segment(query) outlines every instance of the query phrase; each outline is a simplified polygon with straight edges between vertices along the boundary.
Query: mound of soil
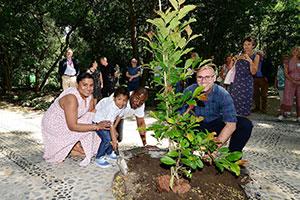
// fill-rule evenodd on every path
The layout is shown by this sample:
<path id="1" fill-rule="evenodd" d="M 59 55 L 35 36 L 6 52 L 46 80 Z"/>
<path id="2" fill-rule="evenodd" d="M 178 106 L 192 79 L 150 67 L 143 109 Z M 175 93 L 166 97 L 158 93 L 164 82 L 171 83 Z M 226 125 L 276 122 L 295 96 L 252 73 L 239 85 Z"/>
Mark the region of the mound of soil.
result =
<path id="1" fill-rule="evenodd" d="M 143 152 L 130 158 L 128 162 L 129 172 L 126 176 L 119 173 L 115 177 L 113 185 L 113 194 L 117 200 L 125 199 L 146 200 L 170 200 L 185 199 L 218 200 L 235 200 L 247 199 L 247 196 L 241 186 L 241 177 L 237 177 L 227 171 L 220 173 L 212 166 L 206 166 L 201 170 L 194 172 L 191 181 L 190 179 L 191 190 L 188 192 L 183 194 L 179 194 L 172 192 L 159 192 L 157 188 L 157 177 L 164 175 L 169 175 L 170 171 L 160 163 L 159 158 L 153 158 L 147 153 Z"/>

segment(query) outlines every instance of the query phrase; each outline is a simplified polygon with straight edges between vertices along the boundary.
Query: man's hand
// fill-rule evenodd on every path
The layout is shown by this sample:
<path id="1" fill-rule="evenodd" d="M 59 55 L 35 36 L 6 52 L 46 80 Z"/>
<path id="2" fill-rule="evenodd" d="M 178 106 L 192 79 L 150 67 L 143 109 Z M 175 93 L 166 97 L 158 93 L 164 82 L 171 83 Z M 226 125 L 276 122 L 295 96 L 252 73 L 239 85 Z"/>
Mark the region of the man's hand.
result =
<path id="1" fill-rule="evenodd" d="M 116 139 L 112 139 L 111 144 L 114 150 L 116 150 L 118 147 L 118 141 Z"/>
<path id="2" fill-rule="evenodd" d="M 142 132 L 144 133 L 140 133 L 141 141 L 142 139 L 143 146 L 146 146 L 147 145 L 146 138 L 146 132 Z"/>

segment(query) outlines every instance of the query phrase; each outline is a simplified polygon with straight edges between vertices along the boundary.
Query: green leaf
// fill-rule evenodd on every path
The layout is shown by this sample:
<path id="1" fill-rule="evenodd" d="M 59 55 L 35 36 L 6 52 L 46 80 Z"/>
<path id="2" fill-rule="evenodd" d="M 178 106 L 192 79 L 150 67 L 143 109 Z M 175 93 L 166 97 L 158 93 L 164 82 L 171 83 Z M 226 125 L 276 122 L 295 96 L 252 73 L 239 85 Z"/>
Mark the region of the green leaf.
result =
<path id="1" fill-rule="evenodd" d="M 238 177 L 240 174 L 240 169 L 239 165 L 235 163 L 231 163 L 230 166 L 230 170 L 236 174 Z"/>
<path id="2" fill-rule="evenodd" d="M 190 105 L 196 106 L 197 104 L 195 100 L 193 99 L 190 100 L 186 102 L 189 106 Z"/>
<path id="3" fill-rule="evenodd" d="M 179 20 L 186 16 L 189 12 L 195 9 L 197 7 L 194 5 L 188 5 L 184 6 L 181 10 L 180 8 L 179 14 L 178 17 L 179 15 Z"/>
<path id="4" fill-rule="evenodd" d="M 175 124 L 175 120 L 171 118 L 166 118 L 166 121 L 171 124 Z"/>
<path id="5" fill-rule="evenodd" d="M 231 163 L 225 159 L 223 158 L 219 159 L 215 159 L 215 162 L 219 162 L 219 165 L 220 163 L 223 167 L 224 168 L 228 169 L 229 171 L 230 169 L 230 165 Z"/>
<path id="6" fill-rule="evenodd" d="M 184 139 L 183 138 L 180 142 L 180 146 L 183 148 L 185 148 L 189 146 L 189 144 L 188 140 Z"/>
<path id="7" fill-rule="evenodd" d="M 172 135 L 173 137 L 171 138 L 176 138 L 181 136 L 182 132 L 177 130 L 173 130 L 175 131 L 172 131 Z"/>
<path id="8" fill-rule="evenodd" d="M 177 1 L 175 0 L 169 0 L 174 9 L 177 11 L 179 6 Z"/>
<path id="9" fill-rule="evenodd" d="M 227 157 L 226 155 L 226 160 L 230 161 L 233 162 L 231 161 L 236 161 L 240 159 L 242 156 L 242 152 L 238 151 L 237 151 L 230 153 Z"/>
<path id="10" fill-rule="evenodd" d="M 187 133 L 186 136 L 187 139 L 192 142 L 195 138 L 193 133 L 191 132 L 189 133 Z"/>
<path id="11" fill-rule="evenodd" d="M 201 159 L 199 157 L 196 161 L 196 163 L 199 168 L 203 168 L 204 166 L 204 165 Z"/>
<path id="12" fill-rule="evenodd" d="M 186 0 L 180 0 L 178 1 L 179 5 L 179 6 L 183 4 L 185 1 Z"/>
<path id="13" fill-rule="evenodd" d="M 192 160 L 190 160 L 186 158 L 182 158 L 181 161 L 182 163 L 192 168 L 192 169 L 196 169 L 197 167 L 196 163 L 191 161 Z"/>
<path id="14" fill-rule="evenodd" d="M 182 50 L 184 46 L 185 47 L 187 43 L 185 38 L 181 38 L 178 43 L 178 45 Z"/>
<path id="15" fill-rule="evenodd" d="M 224 167 L 221 163 L 217 162 L 215 162 L 215 164 L 218 170 L 219 169 L 222 173 L 224 171 Z"/>
<path id="16" fill-rule="evenodd" d="M 185 69 L 187 69 L 192 65 L 193 61 L 193 59 L 189 58 L 191 59 L 188 59 L 185 63 Z"/>
<path id="17" fill-rule="evenodd" d="M 165 27 L 164 26 L 164 21 L 160 18 L 154 18 L 156 19 L 151 20 L 153 19 L 149 19 L 146 21 L 158 27 L 159 28 Z"/>
<path id="18" fill-rule="evenodd" d="M 202 35 L 197 34 L 194 34 L 194 35 L 190 37 L 188 41 L 190 41 Z"/>
<path id="19" fill-rule="evenodd" d="M 177 12 L 175 11 L 171 11 L 173 12 L 168 13 L 164 19 L 165 23 L 166 24 L 167 24 L 176 16 Z"/>
<path id="20" fill-rule="evenodd" d="M 195 98 L 197 96 L 203 91 L 204 87 L 205 86 L 198 86 L 194 91 L 192 97 Z"/>
<path id="21" fill-rule="evenodd" d="M 168 28 L 171 30 L 172 30 L 179 26 L 180 22 L 178 19 L 178 16 L 174 17 L 170 22 L 170 24 Z"/>
<path id="22" fill-rule="evenodd" d="M 185 55 L 195 49 L 193 48 L 188 48 L 184 50 L 183 50 L 181 54 L 181 56 Z"/>
<path id="23" fill-rule="evenodd" d="M 194 18 L 190 18 L 189 20 L 184 22 L 181 26 L 181 28 L 184 28 L 191 23 L 198 21 Z"/>
<path id="24" fill-rule="evenodd" d="M 229 148 L 227 147 L 222 147 L 218 149 L 218 152 L 223 153 L 228 153 L 229 152 Z"/>
<path id="25" fill-rule="evenodd" d="M 149 115 L 154 118 L 157 119 L 158 119 L 157 114 L 156 116 L 156 112 L 150 111 Z"/>
<path id="26" fill-rule="evenodd" d="M 198 134 L 196 135 L 196 139 L 199 145 L 200 143 L 201 145 L 202 140 L 203 140 L 201 136 Z"/>
<path id="27" fill-rule="evenodd" d="M 161 162 L 167 165 L 172 165 L 176 164 L 176 161 L 170 157 L 168 156 L 163 156 L 160 160 Z"/>
<path id="28" fill-rule="evenodd" d="M 185 149 L 183 150 L 182 151 L 182 155 L 184 155 L 186 157 L 190 156 L 191 152 L 191 150 L 189 149 Z"/>
<path id="29" fill-rule="evenodd" d="M 179 154 L 178 153 L 176 150 L 174 150 L 169 152 L 168 151 L 167 156 L 172 157 L 178 157 Z"/>
<path id="30" fill-rule="evenodd" d="M 200 63 L 198 67 L 200 67 L 204 65 L 212 62 L 212 59 L 206 59 L 204 60 Z"/>

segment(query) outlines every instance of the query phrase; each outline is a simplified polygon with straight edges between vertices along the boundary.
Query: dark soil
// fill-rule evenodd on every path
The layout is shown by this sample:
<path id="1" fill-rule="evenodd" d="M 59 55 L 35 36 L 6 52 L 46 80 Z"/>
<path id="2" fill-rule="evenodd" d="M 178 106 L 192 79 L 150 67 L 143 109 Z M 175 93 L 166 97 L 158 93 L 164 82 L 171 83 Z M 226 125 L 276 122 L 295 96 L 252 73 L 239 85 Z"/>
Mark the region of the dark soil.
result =
<path id="1" fill-rule="evenodd" d="M 159 192 L 157 188 L 157 177 L 163 175 L 169 175 L 170 171 L 161 165 L 159 158 L 151 158 L 149 154 L 145 153 L 141 153 L 131 158 L 128 162 L 129 172 L 125 177 L 121 174 L 117 174 L 114 181 L 113 190 L 114 195 L 117 200 L 123 199 L 148 200 L 175 200 L 179 199 L 182 200 L 191 199 L 214 200 L 212 199 L 221 200 L 235 200 L 247 199 L 245 192 L 240 185 L 241 183 L 241 177 L 237 177 L 227 171 L 226 171 L 221 174 L 212 166 L 206 166 L 200 171 L 194 172 L 190 183 L 192 187 L 190 191 L 184 194 L 179 194 L 172 192 Z"/>

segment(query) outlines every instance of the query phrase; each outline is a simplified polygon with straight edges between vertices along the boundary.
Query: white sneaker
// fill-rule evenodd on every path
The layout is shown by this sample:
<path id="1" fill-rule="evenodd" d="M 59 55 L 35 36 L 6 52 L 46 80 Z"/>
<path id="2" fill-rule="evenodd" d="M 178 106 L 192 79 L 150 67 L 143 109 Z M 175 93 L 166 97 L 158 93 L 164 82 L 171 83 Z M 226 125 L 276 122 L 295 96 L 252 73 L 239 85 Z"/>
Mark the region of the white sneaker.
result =
<path id="1" fill-rule="evenodd" d="M 114 151 L 112 151 L 112 153 L 108 155 L 107 156 L 108 159 L 113 160 L 117 160 L 118 156 L 116 155 Z"/>
<path id="2" fill-rule="evenodd" d="M 279 120 L 277 121 L 283 121 L 284 117 L 283 115 L 279 115 L 277 119 Z"/>
<path id="3" fill-rule="evenodd" d="M 106 168 L 111 167 L 111 164 L 110 163 L 106 161 L 105 156 L 103 156 L 97 159 L 95 159 L 96 165 L 102 168 Z"/>

